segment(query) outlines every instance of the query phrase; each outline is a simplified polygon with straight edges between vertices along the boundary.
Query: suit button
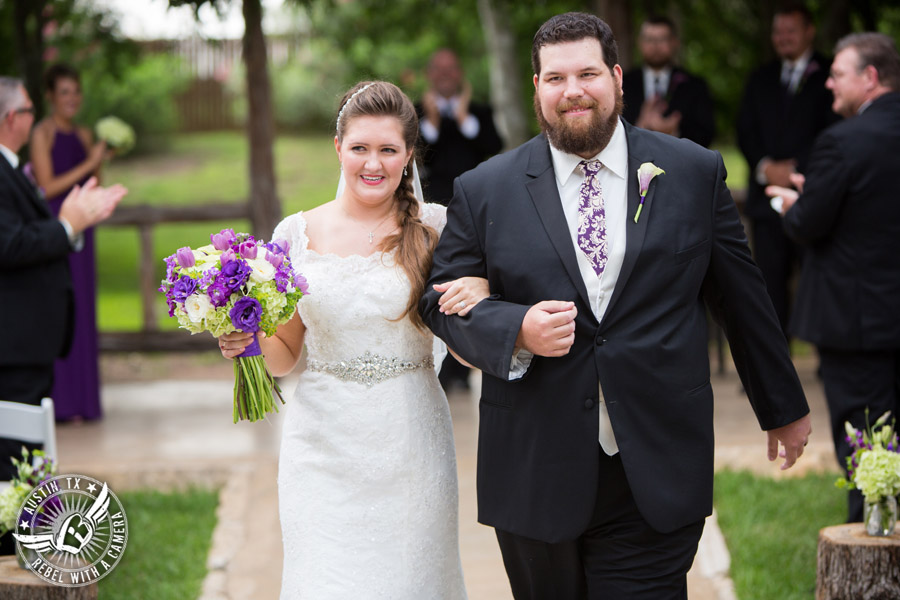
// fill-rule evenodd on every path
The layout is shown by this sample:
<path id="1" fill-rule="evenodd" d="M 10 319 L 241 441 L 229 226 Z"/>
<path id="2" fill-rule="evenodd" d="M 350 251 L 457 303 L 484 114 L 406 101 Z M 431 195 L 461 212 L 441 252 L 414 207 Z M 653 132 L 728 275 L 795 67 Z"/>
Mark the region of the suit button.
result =
<path id="1" fill-rule="evenodd" d="M 586 409 L 591 409 L 593 408 L 595 403 L 593 399 L 589 398 L 585 400 L 584 405 Z"/>
<path id="2" fill-rule="evenodd" d="M 595 342 L 597 346 L 602 346 L 605 344 L 606 340 L 606 339 L 601 337 L 597 337 L 595 341 Z"/>

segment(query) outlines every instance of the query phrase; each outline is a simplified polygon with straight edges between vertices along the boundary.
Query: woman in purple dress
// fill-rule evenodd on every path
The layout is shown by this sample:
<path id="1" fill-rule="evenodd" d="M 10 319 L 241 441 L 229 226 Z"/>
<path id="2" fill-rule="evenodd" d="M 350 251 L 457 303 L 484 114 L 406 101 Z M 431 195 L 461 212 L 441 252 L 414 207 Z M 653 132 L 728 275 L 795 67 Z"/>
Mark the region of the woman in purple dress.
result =
<path id="1" fill-rule="evenodd" d="M 58 214 L 63 199 L 74 185 L 84 183 L 91 175 L 98 175 L 101 164 L 108 152 L 105 142 L 94 143 L 90 129 L 75 126 L 74 119 L 81 106 L 82 98 L 78 72 L 65 65 L 55 65 L 46 72 L 45 82 L 51 114 L 33 128 L 30 145 L 31 161 L 36 182 L 43 191 L 54 214 Z M 70 253 L 69 257 L 75 304 L 73 343 L 68 357 L 56 361 L 52 396 L 55 403 L 57 421 L 75 421 L 97 419 L 101 417 L 96 316 L 96 278 L 94 258 L 94 232 L 92 227 L 84 232 L 84 245 L 82 251 Z"/>

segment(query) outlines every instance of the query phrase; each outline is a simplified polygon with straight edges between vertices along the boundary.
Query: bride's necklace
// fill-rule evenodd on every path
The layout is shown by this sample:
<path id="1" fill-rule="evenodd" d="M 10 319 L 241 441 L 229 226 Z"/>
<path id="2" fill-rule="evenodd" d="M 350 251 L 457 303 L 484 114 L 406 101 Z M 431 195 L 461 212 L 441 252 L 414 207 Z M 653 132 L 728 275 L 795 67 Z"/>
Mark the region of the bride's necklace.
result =
<path id="1" fill-rule="evenodd" d="M 381 221 L 373 228 L 369 230 L 359 221 L 350 215 L 342 205 L 342 210 L 348 218 L 366 231 L 367 231 L 367 234 L 369 245 L 374 243 L 375 234 L 384 223 L 394 215 L 393 210 Z"/>

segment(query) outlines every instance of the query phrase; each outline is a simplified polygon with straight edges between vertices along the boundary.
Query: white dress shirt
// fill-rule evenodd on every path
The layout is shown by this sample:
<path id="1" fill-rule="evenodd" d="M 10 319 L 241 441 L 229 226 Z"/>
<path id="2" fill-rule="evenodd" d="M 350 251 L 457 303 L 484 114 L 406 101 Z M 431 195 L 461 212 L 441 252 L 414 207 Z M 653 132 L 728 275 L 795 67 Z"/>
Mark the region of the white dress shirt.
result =
<path id="1" fill-rule="evenodd" d="M 664 98 L 668 90 L 671 73 L 671 68 L 667 67 L 660 70 L 655 70 L 645 66 L 643 69 L 644 91 L 645 100 L 649 100 L 657 96 Z"/>
<path id="2" fill-rule="evenodd" d="M 811 46 L 796 61 L 782 60 L 782 83 L 785 83 L 785 78 L 790 77 L 787 81 L 787 86 L 792 94 L 796 92 L 813 53 Z"/>
<path id="3" fill-rule="evenodd" d="M 456 118 L 456 112 L 459 102 L 459 96 L 454 96 L 448 99 L 436 94 L 435 98 L 438 110 L 442 116 L 451 117 L 455 122 Z M 469 139 L 474 139 L 480 131 L 480 124 L 476 116 L 469 113 L 464 121 L 459 126 L 460 131 L 465 138 Z M 427 118 L 420 119 L 420 130 L 425 141 L 430 144 L 436 143 L 439 138 L 439 129 L 432 124 Z"/>
<path id="4" fill-rule="evenodd" d="M 604 204 L 607 226 L 607 263 L 601 277 L 597 276 L 591 264 L 578 245 L 577 235 L 581 185 L 585 178 L 579 166 L 583 159 L 576 155 L 565 153 L 549 145 L 560 198 L 577 258 L 579 269 L 587 290 L 592 310 L 597 320 L 601 321 L 611 299 L 624 260 L 626 241 L 628 148 L 624 128 L 620 120 L 610 141 L 604 149 L 593 158 L 600 161 L 603 166 L 598 173 Z M 611 456 L 619 452 L 609 417 L 601 386 L 599 393 L 599 441 L 605 453 Z M 514 380 L 523 377 L 534 355 L 530 352 L 521 348 L 512 358 L 509 380 Z"/>
<path id="5" fill-rule="evenodd" d="M 0 154 L 2 154 L 11 165 L 13 169 L 17 169 L 19 164 L 19 158 L 15 152 L 0 143 Z"/>

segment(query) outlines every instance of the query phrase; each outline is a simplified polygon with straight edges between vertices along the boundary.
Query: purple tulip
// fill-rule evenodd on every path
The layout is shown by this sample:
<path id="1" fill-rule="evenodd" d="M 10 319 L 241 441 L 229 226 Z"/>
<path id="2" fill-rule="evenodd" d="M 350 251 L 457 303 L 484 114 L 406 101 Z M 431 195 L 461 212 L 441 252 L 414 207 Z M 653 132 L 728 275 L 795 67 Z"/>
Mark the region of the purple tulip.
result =
<path id="1" fill-rule="evenodd" d="M 301 291 L 304 296 L 309 294 L 308 290 L 309 286 L 306 278 L 299 274 L 295 274 L 294 279 L 294 283 L 297 288 Z"/>
<path id="2" fill-rule="evenodd" d="M 277 254 L 271 251 L 266 253 L 266 260 L 270 263 L 277 269 L 283 265 L 284 259 L 284 254 Z"/>
<path id="3" fill-rule="evenodd" d="M 290 245 L 288 240 L 280 239 L 276 240 L 272 240 L 269 245 L 271 250 L 276 251 L 282 254 L 289 254 Z"/>
<path id="4" fill-rule="evenodd" d="M 262 308 L 260 302 L 253 298 L 245 296 L 236 301 L 229 315 L 231 317 L 232 323 L 238 330 L 245 332 L 255 332 L 259 330 L 259 326 L 262 314 Z"/>
<path id="5" fill-rule="evenodd" d="M 186 268 L 193 267 L 196 263 L 193 253 L 192 249 L 189 247 L 183 247 L 178 249 L 176 253 L 177 262 L 182 268 Z"/>
<path id="6" fill-rule="evenodd" d="M 251 241 L 247 241 L 240 244 L 239 249 L 239 253 L 242 258 L 249 259 L 254 259 L 257 257 L 258 249 L 256 243 Z"/>
<path id="7" fill-rule="evenodd" d="M 226 251 L 236 239 L 236 235 L 232 229 L 224 229 L 217 234 L 211 234 L 210 238 L 214 248 L 220 251 Z"/>
<path id="8" fill-rule="evenodd" d="M 220 257 L 220 264 L 224 266 L 226 264 L 234 260 L 237 256 L 233 249 L 230 248 L 224 252 Z"/>

